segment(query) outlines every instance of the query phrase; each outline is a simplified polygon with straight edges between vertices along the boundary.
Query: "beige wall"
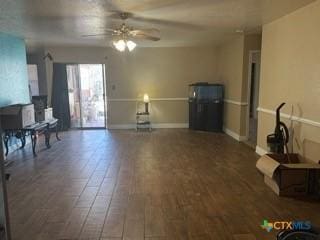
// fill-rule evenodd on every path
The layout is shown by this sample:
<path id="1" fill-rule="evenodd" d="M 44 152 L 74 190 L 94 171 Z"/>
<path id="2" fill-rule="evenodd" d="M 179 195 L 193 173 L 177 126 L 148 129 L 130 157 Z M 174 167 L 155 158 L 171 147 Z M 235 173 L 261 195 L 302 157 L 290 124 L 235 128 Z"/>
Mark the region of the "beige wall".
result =
<path id="1" fill-rule="evenodd" d="M 285 121 L 289 126 L 291 123 L 294 132 L 293 139 L 294 151 L 303 151 L 303 149 L 310 149 L 315 147 L 316 143 L 320 143 L 320 130 L 318 122 L 320 122 L 320 33 L 319 29 L 320 17 L 320 0 L 313 3 L 263 27 L 263 31 L 261 69 L 260 96 L 260 107 L 265 109 L 274 110 L 282 101 L 287 103 L 283 110 L 284 113 L 291 114 L 298 117 L 313 121 L 315 121 L 314 125 L 318 125 L 318 127 L 303 123 Z M 266 134 L 273 132 L 275 120 L 273 116 L 267 113 L 259 112 L 258 141 L 258 145 L 267 151 L 266 140 Z M 311 158 L 320 160 L 320 150 Z M 309 154 L 314 150 L 308 150 Z"/>
<path id="2" fill-rule="evenodd" d="M 121 53 L 113 49 L 107 48 L 80 48 L 52 47 L 47 49 L 53 56 L 55 62 L 83 63 L 106 63 L 106 69 L 107 90 L 108 104 L 108 125 L 131 124 L 135 124 L 135 118 L 136 104 L 134 99 L 142 97 L 144 93 L 148 93 L 151 98 L 188 98 L 188 84 L 199 81 L 215 82 L 216 78 L 216 56 L 214 48 L 202 48 L 198 47 L 192 48 L 138 48 L 134 51 L 130 53 Z M 156 101 L 151 102 L 152 119 L 153 123 L 163 124 L 165 123 L 184 124 L 188 124 L 188 105 L 186 100 L 178 100 Z M 52 75 L 52 64 L 47 62 L 49 85 L 48 93 L 51 93 L 52 80 L 50 80 Z"/>
<path id="3" fill-rule="evenodd" d="M 241 35 L 230 41 L 218 47 L 217 51 L 219 60 L 217 70 L 218 75 L 218 79 L 225 85 L 225 99 L 234 101 L 241 102 L 241 97 L 243 62 L 244 40 L 244 36 Z M 229 130 L 230 130 L 239 135 L 240 135 L 240 124 L 241 106 L 226 102 L 225 104 L 224 127 Z"/>
<path id="4" fill-rule="evenodd" d="M 227 100 L 225 104 L 225 110 L 224 127 L 239 136 L 244 138 L 246 134 L 246 122 L 247 106 L 242 103 L 247 103 L 247 92 L 249 53 L 252 50 L 260 50 L 261 46 L 261 35 L 254 34 L 256 35 L 240 35 L 229 41 L 217 47 L 217 54 L 218 62 L 217 67 L 218 79 L 225 84 L 225 99 Z"/>
<path id="5" fill-rule="evenodd" d="M 211 82 L 215 80 L 215 73 L 216 73 L 214 49 L 198 48 L 143 48 L 122 56 L 119 52 L 112 51 L 108 61 L 109 79 L 109 84 L 115 86 L 115 90 L 108 88 L 108 95 L 110 99 L 133 98 L 142 97 L 143 93 L 148 93 L 151 98 L 188 98 L 188 84 L 199 81 L 206 81 Z M 151 101 L 152 123 L 188 123 L 188 108 L 187 101 L 180 101 Z M 110 115 L 110 124 L 117 124 L 134 123 L 135 109 L 135 102 L 110 102 Z M 127 107 L 127 111 L 115 114 L 116 109 L 121 110 L 118 106 Z"/>

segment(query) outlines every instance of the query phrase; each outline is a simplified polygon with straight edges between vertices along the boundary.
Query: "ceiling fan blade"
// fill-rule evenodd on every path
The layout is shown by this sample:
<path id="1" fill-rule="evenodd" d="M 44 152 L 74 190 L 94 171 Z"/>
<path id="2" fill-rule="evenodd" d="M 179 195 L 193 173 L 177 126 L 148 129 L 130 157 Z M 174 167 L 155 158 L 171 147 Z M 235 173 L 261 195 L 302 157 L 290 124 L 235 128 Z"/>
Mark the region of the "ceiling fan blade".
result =
<path id="1" fill-rule="evenodd" d="M 147 32 L 151 32 L 160 33 L 160 30 L 156 28 L 145 28 L 139 29 L 141 28 L 137 29 L 133 29 L 132 31 L 142 32 L 140 31 Z"/>
<path id="2" fill-rule="evenodd" d="M 102 33 L 100 34 L 93 34 L 81 35 L 81 37 L 93 37 L 104 36 L 113 35 L 109 33 Z"/>
<path id="3" fill-rule="evenodd" d="M 193 24 L 170 20 L 152 18 L 141 16 L 131 12 L 111 11 L 109 12 L 112 13 L 108 16 L 112 19 L 117 19 L 117 20 L 121 19 L 123 20 L 121 17 L 123 14 L 126 15 L 127 19 L 133 21 L 152 24 L 158 25 L 162 25 L 167 27 L 178 28 L 196 30 L 204 30 L 201 26 Z"/>
<path id="4" fill-rule="evenodd" d="M 134 35 L 137 34 L 147 34 L 151 35 L 156 34 L 160 34 L 160 31 L 158 29 L 154 28 L 149 28 L 151 29 L 134 29 L 130 31 L 130 34 Z"/>
<path id="5" fill-rule="evenodd" d="M 183 0 L 161 0 L 163 1 L 155 0 L 150 0 L 146 1 L 128 1 L 128 4 L 127 1 L 125 7 L 131 11 L 138 12 L 149 11 L 156 10 L 168 7 L 176 7 L 189 1 Z"/>
<path id="6" fill-rule="evenodd" d="M 136 31 L 132 31 L 135 33 L 130 32 L 129 35 L 130 36 L 134 37 L 135 38 L 144 39 L 154 41 L 159 41 L 160 39 L 160 37 L 149 35 L 146 33 L 145 33 L 142 31 L 139 32 L 139 30 L 134 30 Z"/>
<path id="7" fill-rule="evenodd" d="M 115 10 L 113 11 L 109 11 L 109 13 L 112 13 L 107 17 L 114 19 L 123 20 L 127 20 L 125 19 L 131 18 L 133 17 L 133 13 L 129 12 L 124 12 L 119 10 Z"/>
<path id="8" fill-rule="evenodd" d="M 159 41 L 160 39 L 161 38 L 149 35 L 145 35 L 141 34 L 142 35 L 138 35 L 134 36 L 134 38 L 138 38 L 143 39 L 154 41 Z"/>
<path id="9" fill-rule="evenodd" d="M 83 37 L 90 37 L 101 36 L 105 36 L 109 35 L 114 36 L 119 35 L 122 33 L 118 30 L 114 29 L 104 29 L 105 32 L 103 33 L 92 34 L 84 35 L 80 35 Z"/>
<path id="10" fill-rule="evenodd" d="M 180 22 L 176 21 L 160 19 L 157 19 L 139 16 L 137 15 L 133 15 L 130 19 L 137 22 L 150 23 L 148 24 L 162 25 L 168 27 L 177 28 L 194 30 L 199 31 L 203 30 L 203 27 L 193 24 Z"/>

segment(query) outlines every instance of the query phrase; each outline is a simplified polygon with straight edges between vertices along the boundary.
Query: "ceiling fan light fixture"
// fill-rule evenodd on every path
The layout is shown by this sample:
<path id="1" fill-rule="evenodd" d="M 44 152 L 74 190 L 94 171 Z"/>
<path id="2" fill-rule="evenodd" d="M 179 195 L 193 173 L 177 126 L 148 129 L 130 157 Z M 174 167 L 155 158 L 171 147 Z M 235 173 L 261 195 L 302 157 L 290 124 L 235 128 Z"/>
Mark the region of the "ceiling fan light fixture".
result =
<path id="1" fill-rule="evenodd" d="M 127 47 L 130 52 L 134 50 L 137 45 L 136 43 L 130 40 L 126 42 Z"/>
<path id="2" fill-rule="evenodd" d="M 125 51 L 126 47 L 126 43 L 125 41 L 121 39 L 122 40 L 114 41 L 113 43 L 116 49 L 121 52 Z"/>

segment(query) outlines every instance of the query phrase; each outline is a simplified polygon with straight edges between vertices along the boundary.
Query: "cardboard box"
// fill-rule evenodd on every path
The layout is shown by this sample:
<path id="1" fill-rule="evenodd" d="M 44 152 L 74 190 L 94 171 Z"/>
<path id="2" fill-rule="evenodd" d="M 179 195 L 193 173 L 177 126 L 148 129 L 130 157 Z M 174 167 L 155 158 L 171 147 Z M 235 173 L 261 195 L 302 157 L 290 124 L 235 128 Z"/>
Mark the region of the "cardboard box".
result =
<path id="1" fill-rule="evenodd" d="M 262 172 L 264 176 L 264 180 L 265 184 L 271 188 L 277 195 L 282 196 L 289 196 L 293 197 L 311 195 L 315 195 L 319 196 L 320 192 L 320 164 L 308 161 L 297 154 L 266 154 L 260 158 L 257 162 L 256 167 Z"/>
<path id="2" fill-rule="evenodd" d="M 35 116 L 34 105 L 32 104 L 14 104 L 16 105 L 11 105 L 0 109 L 0 113 L 1 123 L 2 129 L 10 129 L 12 130 L 25 128 L 27 126 L 31 125 L 35 123 Z"/>

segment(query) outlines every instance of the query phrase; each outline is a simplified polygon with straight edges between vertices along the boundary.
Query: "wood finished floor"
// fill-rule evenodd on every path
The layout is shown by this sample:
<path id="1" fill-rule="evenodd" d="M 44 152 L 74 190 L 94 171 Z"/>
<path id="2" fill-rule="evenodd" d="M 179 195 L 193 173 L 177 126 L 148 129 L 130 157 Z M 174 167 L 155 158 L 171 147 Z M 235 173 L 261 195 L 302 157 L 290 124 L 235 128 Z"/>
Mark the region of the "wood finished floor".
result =
<path id="1" fill-rule="evenodd" d="M 50 240 L 63 239 L 118 240 L 122 239 L 131 240 L 168 240 L 191 239 L 204 240 L 208 239 L 227 240 L 268 240 L 275 239 L 275 232 L 269 233 L 259 227 L 263 220 L 310 220 L 314 224 L 320 225 L 320 204 L 278 197 L 264 185 L 262 177 L 255 168 L 255 163 L 258 157 L 250 148 L 222 134 L 204 133 L 185 130 L 158 130 L 151 133 L 137 133 L 133 131 L 71 131 L 61 135 L 63 141 L 53 143 L 50 150 L 40 151 L 37 158 L 33 158 L 29 149 L 16 151 L 9 157 L 16 162 L 7 170 L 13 175 L 8 185 L 13 240 Z"/>

